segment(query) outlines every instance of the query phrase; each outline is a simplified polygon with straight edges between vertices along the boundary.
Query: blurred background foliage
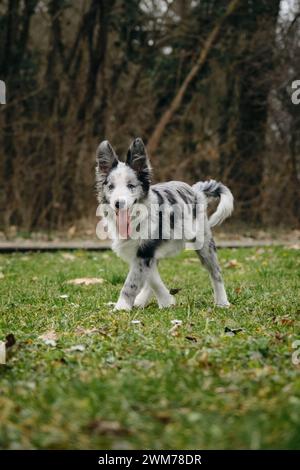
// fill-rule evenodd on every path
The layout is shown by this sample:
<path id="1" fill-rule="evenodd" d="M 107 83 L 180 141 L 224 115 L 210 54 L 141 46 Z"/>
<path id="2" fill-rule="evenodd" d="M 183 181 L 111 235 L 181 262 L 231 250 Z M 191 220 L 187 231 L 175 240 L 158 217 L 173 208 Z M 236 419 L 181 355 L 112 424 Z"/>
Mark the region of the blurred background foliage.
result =
<path id="1" fill-rule="evenodd" d="M 60 229 L 82 219 L 95 220 L 96 202 L 94 187 L 94 157 L 97 144 L 106 137 L 111 141 L 122 159 L 132 138 L 139 135 L 150 144 L 150 152 L 156 180 L 181 179 L 191 183 L 212 177 L 221 180 L 230 186 L 236 198 L 236 220 L 263 226 L 284 224 L 293 227 L 299 226 L 300 140 L 300 107 L 291 102 L 292 81 L 300 78 L 300 0 L 241 0 L 223 22 L 212 44 L 206 43 L 212 30 L 224 17 L 229 1 L 213 0 L 0 0 L 0 78 L 7 83 L 7 104 L 0 107 L 0 228 L 6 231 L 11 224 L 28 231 L 39 229 Z M 172 106 L 182 84 L 205 48 L 208 52 L 200 70 L 188 84 L 179 105 L 161 131 L 158 141 L 153 141 L 160 119 Z"/>

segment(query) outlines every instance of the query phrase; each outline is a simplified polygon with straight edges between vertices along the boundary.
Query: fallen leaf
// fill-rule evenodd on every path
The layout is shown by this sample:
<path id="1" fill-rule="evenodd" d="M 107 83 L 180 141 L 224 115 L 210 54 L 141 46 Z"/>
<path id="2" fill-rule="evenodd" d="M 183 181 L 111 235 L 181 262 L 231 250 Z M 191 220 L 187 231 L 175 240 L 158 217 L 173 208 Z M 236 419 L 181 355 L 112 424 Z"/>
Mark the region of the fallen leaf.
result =
<path id="1" fill-rule="evenodd" d="M 6 344 L 6 348 L 10 348 L 16 344 L 16 340 L 14 335 L 11 333 L 7 335 L 5 339 L 6 339 L 5 346 Z"/>
<path id="2" fill-rule="evenodd" d="M 241 266 L 241 264 L 235 259 L 231 259 L 233 260 L 229 260 L 225 265 L 224 264 L 225 268 L 240 268 Z"/>
<path id="3" fill-rule="evenodd" d="M 39 336 L 38 339 L 42 340 L 45 344 L 52 347 L 56 347 L 56 345 L 57 335 L 55 331 L 51 330 Z"/>
<path id="4" fill-rule="evenodd" d="M 64 295 L 60 295 L 59 298 L 64 299 L 66 299 L 70 296 L 66 294 L 62 294 Z"/>
<path id="5" fill-rule="evenodd" d="M 55 340 L 57 339 L 57 335 L 55 331 L 54 330 L 50 330 L 50 331 L 44 333 L 38 337 L 40 339 L 44 341 L 47 340 Z"/>
<path id="6" fill-rule="evenodd" d="M 56 347 L 57 343 L 55 340 L 50 339 L 46 339 L 45 341 L 44 339 L 44 342 L 47 346 Z"/>
<path id="7" fill-rule="evenodd" d="M 139 320 L 132 320 L 131 323 L 134 324 L 141 324 L 141 321 Z"/>
<path id="8" fill-rule="evenodd" d="M 171 295 L 175 295 L 183 289 L 179 288 L 171 288 L 169 291 Z"/>
<path id="9" fill-rule="evenodd" d="M 62 256 L 65 260 L 74 261 L 76 258 L 73 254 L 69 253 L 62 253 Z"/>
<path id="10" fill-rule="evenodd" d="M 178 325 L 174 325 L 169 331 L 170 334 L 175 337 L 176 336 L 178 336 L 178 330 L 177 332 L 178 328 Z"/>
<path id="11" fill-rule="evenodd" d="M 198 341 L 196 337 L 192 336 L 185 336 L 186 339 L 193 342 L 197 342 Z"/>
<path id="12" fill-rule="evenodd" d="M 82 352 L 86 349 L 85 346 L 86 345 L 81 344 L 77 344 L 79 345 L 75 345 L 67 349 L 66 351 L 71 352 Z"/>
<path id="13" fill-rule="evenodd" d="M 284 339 L 286 335 L 282 334 L 281 334 L 278 332 L 275 333 L 275 338 L 279 341 L 285 340 Z"/>
<path id="14" fill-rule="evenodd" d="M 98 419 L 100 420 L 96 420 L 92 421 L 88 426 L 88 429 L 94 433 L 102 435 L 108 435 L 112 436 L 121 435 L 126 435 L 130 434 L 130 430 L 122 426 L 119 422 L 115 421 L 108 421 L 102 420 Z"/>
<path id="15" fill-rule="evenodd" d="M 171 329 L 170 328 L 169 333 L 173 336 L 178 336 L 178 331 L 177 331 L 180 326 L 182 325 L 182 321 L 180 320 L 174 319 L 176 320 L 171 320 L 171 322 L 173 325 Z"/>
<path id="16" fill-rule="evenodd" d="M 205 366 L 209 365 L 208 359 L 209 355 L 208 357 L 208 353 L 207 351 L 203 351 L 199 358 L 199 361 L 200 363 L 205 365 Z"/>
<path id="17" fill-rule="evenodd" d="M 225 326 L 224 330 L 225 334 L 227 334 L 229 336 L 233 336 L 240 332 L 245 331 L 241 328 L 232 329 L 226 326 Z"/>
<path id="18" fill-rule="evenodd" d="M 67 284 L 80 285 L 85 285 L 102 284 L 104 281 L 104 279 L 100 278 L 78 278 L 74 279 L 67 281 Z"/>
<path id="19" fill-rule="evenodd" d="M 158 419 L 160 421 L 165 424 L 167 424 L 171 422 L 172 421 L 172 417 L 170 412 L 166 411 L 159 411 L 153 414 L 154 418 Z"/>
<path id="20" fill-rule="evenodd" d="M 295 320 L 288 318 L 285 317 L 281 319 L 280 322 L 283 325 L 291 325 L 295 322 L 293 321 Z"/>
<path id="21" fill-rule="evenodd" d="M 171 319 L 171 324 L 176 325 L 182 325 L 182 320 L 174 319 L 172 321 Z"/>
<path id="22" fill-rule="evenodd" d="M 86 329 L 80 326 L 76 328 L 75 333 L 78 335 L 89 335 L 97 333 L 101 334 L 105 336 L 108 336 L 107 333 L 104 328 L 88 328 Z"/>

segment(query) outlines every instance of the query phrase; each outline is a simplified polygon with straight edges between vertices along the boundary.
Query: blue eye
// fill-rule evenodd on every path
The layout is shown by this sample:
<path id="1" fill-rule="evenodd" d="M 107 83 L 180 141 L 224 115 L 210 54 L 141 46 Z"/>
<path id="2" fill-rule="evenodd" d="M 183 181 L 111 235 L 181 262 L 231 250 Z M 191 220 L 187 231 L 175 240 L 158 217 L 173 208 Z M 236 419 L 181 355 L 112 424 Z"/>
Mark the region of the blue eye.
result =
<path id="1" fill-rule="evenodd" d="M 136 187 L 132 184 L 129 184 L 127 185 L 128 189 L 132 190 Z"/>

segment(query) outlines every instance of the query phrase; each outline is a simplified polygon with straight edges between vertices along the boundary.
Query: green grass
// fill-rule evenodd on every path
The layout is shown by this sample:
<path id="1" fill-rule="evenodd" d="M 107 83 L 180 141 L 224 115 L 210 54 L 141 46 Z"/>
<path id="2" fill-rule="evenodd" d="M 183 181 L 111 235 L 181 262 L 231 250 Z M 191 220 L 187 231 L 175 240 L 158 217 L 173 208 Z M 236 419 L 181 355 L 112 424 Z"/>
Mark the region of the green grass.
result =
<path id="1" fill-rule="evenodd" d="M 0 270 L 4 276 L 0 281 L 0 339 L 13 332 L 17 340 L 6 366 L 0 366 L 0 449 L 36 448 L 64 448 L 71 449 L 120 448 L 124 449 L 147 448 L 185 449 L 198 448 L 300 448 L 300 366 L 292 364 L 293 342 L 300 339 L 299 251 L 280 248 L 220 250 L 219 255 L 232 308 L 225 310 L 213 307 L 209 278 L 191 251 L 177 258 L 162 261 L 160 271 L 169 288 L 183 288 L 177 295 L 177 308 L 159 310 L 154 302 L 146 310 L 112 313 L 107 303 L 116 300 L 127 271 L 127 266 L 112 253 L 76 252 L 73 260 L 65 259 L 62 253 L 1 255 Z M 104 279 L 103 285 L 79 286 L 69 285 L 65 281 L 80 277 L 100 277 Z M 38 336 L 53 330 L 57 333 L 56 347 L 46 345 Z M 182 319 L 182 326 L 170 333 L 172 319 Z M 225 327 L 243 329 L 232 336 L 225 333 Z M 85 345 L 84 351 L 70 351 L 71 346 Z M 132 324 L 133 319 L 140 320 L 141 324 Z M 93 333 L 86 331 L 93 328 L 99 329 Z"/>

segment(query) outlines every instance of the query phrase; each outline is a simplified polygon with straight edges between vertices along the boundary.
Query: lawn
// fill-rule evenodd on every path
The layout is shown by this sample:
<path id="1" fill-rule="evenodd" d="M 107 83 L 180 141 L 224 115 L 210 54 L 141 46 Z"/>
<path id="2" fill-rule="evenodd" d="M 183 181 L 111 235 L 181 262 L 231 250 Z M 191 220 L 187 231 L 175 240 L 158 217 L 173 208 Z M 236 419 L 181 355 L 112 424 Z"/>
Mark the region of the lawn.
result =
<path id="1" fill-rule="evenodd" d="M 127 266 L 111 252 L 93 252 L 18 254 L 0 256 L 0 340 L 12 332 L 17 340 L 5 365 L 0 366 L 0 449 L 38 448 L 43 449 L 125 449 L 148 448 L 152 449 L 271 448 L 300 448 L 300 366 L 292 362 L 292 354 L 297 355 L 292 343 L 300 338 L 300 256 L 297 250 L 281 248 L 218 250 L 232 307 L 224 310 L 213 306 L 209 279 L 192 251 L 175 258 L 162 261 L 160 267 L 162 277 L 170 288 L 182 288 L 176 295 L 178 304 L 175 308 L 159 310 L 153 302 L 146 310 L 112 313 L 109 303 L 116 300 L 127 271 Z M 102 284 L 82 285 L 67 284 L 68 280 L 81 277 L 102 278 Z M 173 325 L 172 320 L 181 320 L 182 324 Z"/>

